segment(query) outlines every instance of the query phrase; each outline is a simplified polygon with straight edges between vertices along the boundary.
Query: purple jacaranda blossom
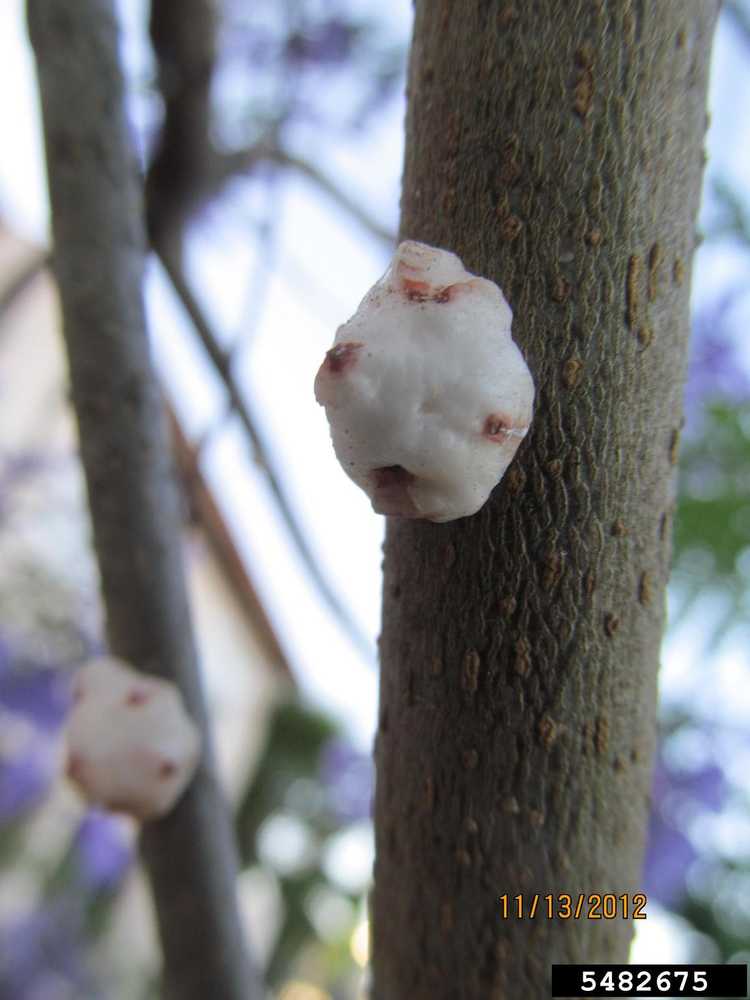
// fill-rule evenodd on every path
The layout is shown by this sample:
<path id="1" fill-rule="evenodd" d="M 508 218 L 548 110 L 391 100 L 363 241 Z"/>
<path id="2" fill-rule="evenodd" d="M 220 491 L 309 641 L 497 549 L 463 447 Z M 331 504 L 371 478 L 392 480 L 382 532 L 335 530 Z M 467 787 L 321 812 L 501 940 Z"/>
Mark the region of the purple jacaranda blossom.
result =
<path id="1" fill-rule="evenodd" d="M 88 890 L 95 892 L 113 892 L 120 886 L 134 859 L 133 841 L 124 819 L 95 808 L 89 810 L 80 822 L 73 841 L 73 852 L 75 867 L 81 881 Z"/>
<path id="2" fill-rule="evenodd" d="M 694 768 L 669 767 L 660 753 L 655 767 L 652 785 L 652 798 L 642 888 L 648 895 L 667 907 L 677 908 L 687 892 L 686 881 L 689 868 L 698 856 L 685 827 L 692 817 L 702 812 L 720 810 L 727 794 L 727 782 L 723 770 L 710 760 Z"/>
<path id="3" fill-rule="evenodd" d="M 54 739 L 20 715 L 0 710 L 0 827 L 21 817 L 38 804 L 44 798 L 57 774 L 58 762 Z"/>
<path id="4" fill-rule="evenodd" d="M 734 405 L 750 401 L 750 373 L 742 360 L 736 343 L 729 329 L 729 315 L 738 298 L 738 291 L 732 290 L 716 301 L 702 308 L 694 317 L 691 349 L 685 393 L 685 407 L 688 426 L 695 424 L 703 405 L 719 401 Z"/>
<path id="5" fill-rule="evenodd" d="M 328 795 L 331 810 L 340 822 L 347 823 L 369 818 L 374 784 L 374 767 L 370 755 L 358 751 L 344 739 L 336 738 L 329 741 L 321 753 L 320 776 Z"/>
<path id="6" fill-rule="evenodd" d="M 101 995 L 85 965 L 83 946 L 83 909 L 80 901 L 68 893 L 33 910 L 15 917 L 0 927 L 0 1000 L 74 1000 L 85 997 L 89 1000 L 97 1000 Z"/>
<path id="7" fill-rule="evenodd" d="M 688 870 L 697 857 L 697 852 L 686 836 L 671 823 L 665 820 L 657 810 L 652 809 L 649 819 L 645 861 L 640 887 L 647 896 L 668 908 L 677 908 L 686 894 L 686 881 Z"/>
<path id="8" fill-rule="evenodd" d="M 33 720 L 38 727 L 51 732 L 58 730 L 67 716 L 72 700 L 70 675 L 58 668 L 50 667 L 37 667 L 29 665 L 0 673 L 0 707 Z"/>

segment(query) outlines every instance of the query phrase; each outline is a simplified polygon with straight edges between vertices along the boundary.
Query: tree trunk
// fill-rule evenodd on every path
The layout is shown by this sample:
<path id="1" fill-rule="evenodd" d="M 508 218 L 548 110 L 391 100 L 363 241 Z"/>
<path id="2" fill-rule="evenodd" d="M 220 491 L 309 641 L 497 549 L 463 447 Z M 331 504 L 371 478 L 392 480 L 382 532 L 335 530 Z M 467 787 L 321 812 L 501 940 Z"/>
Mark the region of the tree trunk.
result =
<path id="1" fill-rule="evenodd" d="M 236 857 L 228 809 L 217 779 L 181 563 L 179 503 L 173 481 L 160 394 L 150 360 L 142 293 L 145 246 L 142 199 L 137 167 L 126 127 L 113 0 L 27 0 L 29 31 L 36 57 L 44 127 L 54 240 L 54 265 L 60 291 L 66 347 L 112 651 L 146 671 L 175 682 L 203 734 L 203 756 L 195 778 L 172 812 L 143 828 L 141 845 L 153 888 L 165 962 L 165 996 L 174 1000 L 250 1000 L 264 992 L 249 963 L 236 900 Z"/>
<path id="2" fill-rule="evenodd" d="M 524 2 L 417 0 L 410 80 L 401 235 L 456 251 L 470 269 L 499 282 L 514 311 L 513 331 L 538 386 L 534 422 L 502 484 L 477 516 L 444 525 L 390 519 L 385 543 L 381 705 L 377 741 L 374 996 L 377 1000 L 527 1000 L 549 996 L 550 963 L 625 961 L 632 930 L 630 919 L 588 920 L 589 899 L 578 917 L 548 919 L 546 899 L 529 920 L 534 895 L 586 894 L 631 894 L 639 889 L 655 734 L 656 681 L 670 553 L 672 494 L 688 336 L 689 277 L 702 169 L 708 59 L 717 6 L 714 0 L 540 0 Z M 524 918 L 503 917 L 499 896 L 523 894 Z"/>

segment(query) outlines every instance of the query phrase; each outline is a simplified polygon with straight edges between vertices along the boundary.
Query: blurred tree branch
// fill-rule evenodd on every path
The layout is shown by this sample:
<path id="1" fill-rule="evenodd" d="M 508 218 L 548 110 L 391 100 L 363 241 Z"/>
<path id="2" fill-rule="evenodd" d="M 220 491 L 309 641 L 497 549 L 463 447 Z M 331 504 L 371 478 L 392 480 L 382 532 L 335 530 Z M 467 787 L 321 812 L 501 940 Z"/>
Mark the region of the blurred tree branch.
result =
<path id="1" fill-rule="evenodd" d="M 216 148 L 212 138 L 210 89 L 217 55 L 217 6 L 207 0 L 188 0 L 187 6 L 168 0 L 151 0 L 150 34 L 158 64 L 158 77 L 165 104 L 164 121 L 146 179 L 147 225 L 152 246 L 160 259 L 229 398 L 249 438 L 257 461 L 267 476 L 269 487 L 295 548 L 322 597 L 369 660 L 372 646 L 326 579 L 312 551 L 274 467 L 246 394 L 240 389 L 233 375 L 230 355 L 224 351 L 184 273 L 182 260 L 185 227 L 202 204 L 216 196 L 229 180 L 265 162 L 296 169 L 308 177 L 354 217 L 382 239 L 392 242 L 393 237 L 360 207 L 306 161 L 285 154 L 275 142 L 264 141 L 240 153 L 224 154 Z"/>
<path id="2" fill-rule="evenodd" d="M 0 323 L 4 320 L 7 314 L 13 306 L 35 279 L 50 263 L 50 256 L 46 251 L 36 254 L 24 264 L 22 268 L 15 274 L 5 288 L 0 291 Z"/>
<path id="3" fill-rule="evenodd" d="M 151 39 L 157 59 L 159 86 L 164 98 L 164 120 L 155 151 L 149 167 L 146 186 L 148 231 L 154 246 L 168 245 L 172 259 L 181 247 L 183 230 L 190 217 L 202 204 L 216 196 L 228 181 L 264 162 L 296 171 L 312 182 L 328 197 L 380 241 L 393 245 L 396 236 L 314 164 L 303 157 L 284 151 L 277 138 L 284 123 L 284 111 L 266 132 L 267 138 L 242 150 L 226 154 L 217 149 L 211 135 L 211 83 L 217 56 L 217 5 L 206 0 L 188 0 L 178 5 L 171 0 L 152 0 L 150 24 Z"/>
<path id="4" fill-rule="evenodd" d="M 265 473 L 270 491 L 300 557 L 326 603 L 334 613 L 358 647 L 368 659 L 372 656 L 371 644 L 344 604 L 339 599 L 325 577 L 310 547 L 303 530 L 297 519 L 271 458 L 271 450 L 260 432 L 250 404 L 239 388 L 233 374 L 230 355 L 222 349 L 218 338 L 177 262 L 170 258 L 168 251 L 157 248 L 157 253 L 174 289 L 227 392 L 232 409 L 238 417 L 250 440 L 255 460 Z"/>
<path id="5" fill-rule="evenodd" d="M 298 173 L 310 181 L 324 194 L 347 213 L 375 238 L 391 247 L 395 244 L 396 235 L 394 231 L 384 226 L 355 199 L 348 194 L 317 166 L 305 158 L 287 151 L 275 143 L 261 142 L 244 150 L 222 155 L 219 163 L 221 176 L 227 179 L 250 169 L 259 163 L 269 163 Z"/>
<path id="6" fill-rule="evenodd" d="M 124 85 L 118 59 L 118 40 L 113 0 L 27 0 L 29 32 L 36 59 L 44 129 L 54 238 L 54 262 L 61 298 L 64 333 L 112 651 L 146 671 L 175 681 L 203 733 L 204 753 L 194 780 L 171 814 L 142 828 L 141 847 L 152 883 L 164 956 L 165 995 L 172 1000 L 254 1000 L 263 992 L 250 964 L 236 901 L 237 860 L 228 811 L 216 775 L 181 561 L 179 504 L 172 476 L 161 399 L 150 359 L 142 293 L 145 252 L 141 192 L 124 113 Z"/>

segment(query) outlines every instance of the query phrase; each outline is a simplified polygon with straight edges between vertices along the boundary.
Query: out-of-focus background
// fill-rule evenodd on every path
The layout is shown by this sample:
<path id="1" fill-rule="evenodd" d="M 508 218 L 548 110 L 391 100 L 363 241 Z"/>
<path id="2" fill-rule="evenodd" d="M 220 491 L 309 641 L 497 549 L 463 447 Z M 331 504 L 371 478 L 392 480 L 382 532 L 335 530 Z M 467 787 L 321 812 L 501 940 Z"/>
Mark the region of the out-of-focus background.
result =
<path id="1" fill-rule="evenodd" d="M 212 148 L 211 172 L 188 185 L 178 281 L 152 256 L 146 290 L 153 346 L 169 411 L 182 491 L 186 564 L 222 770 L 236 813 L 242 858 L 241 899 L 257 958 L 279 1000 L 353 1000 L 362 994 L 368 944 L 366 898 L 372 863 L 370 744 L 377 710 L 376 659 L 383 522 L 337 466 L 311 380 L 338 327 L 385 268 L 397 227 L 410 5 L 396 0 L 223 0 L 202 139 Z M 74 670 L 103 645 L 95 562 L 67 392 L 56 296 L 47 267 L 48 211 L 35 83 L 21 0 L 0 5 L 0 134 L 4 137 L 0 171 L 0 998 L 11 1000 L 143 999 L 157 996 L 155 926 L 127 820 L 84 807 L 61 773 L 63 734 Z M 637 961 L 750 960 L 750 645 L 750 346 L 744 334 L 750 323 L 750 3 L 727 2 L 720 18 L 713 59 L 705 190 L 693 281 L 693 334 L 676 505 L 675 560 L 661 678 L 661 732 L 644 881 L 648 918 L 638 923 L 632 958 Z M 152 53 L 147 0 L 119 0 L 131 119 L 144 168 L 157 157 L 170 88 Z"/>

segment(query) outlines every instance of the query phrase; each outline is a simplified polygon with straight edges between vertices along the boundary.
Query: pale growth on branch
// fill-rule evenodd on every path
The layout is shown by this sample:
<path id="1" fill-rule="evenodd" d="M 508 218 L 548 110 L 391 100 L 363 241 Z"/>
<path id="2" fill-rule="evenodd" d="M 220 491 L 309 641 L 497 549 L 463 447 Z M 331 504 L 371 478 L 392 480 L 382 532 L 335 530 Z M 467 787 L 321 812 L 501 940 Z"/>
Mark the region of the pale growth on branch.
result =
<path id="1" fill-rule="evenodd" d="M 522 355 L 511 336 L 512 312 L 496 283 L 469 273 L 455 254 L 412 241 L 401 243 L 387 272 L 366 295 L 354 316 L 339 329 L 315 380 L 316 399 L 326 408 L 334 449 L 345 472 L 368 494 L 377 513 L 442 522 L 470 515 L 480 509 L 505 472 L 531 423 L 534 394 L 533 380 Z"/>
<path id="2" fill-rule="evenodd" d="M 111 657 L 100 657 L 88 662 L 77 672 L 74 689 L 74 705 L 69 719 L 67 737 L 67 774 L 89 801 L 114 811 L 124 812 L 142 821 L 162 816 L 171 810 L 193 776 L 200 756 L 200 735 L 197 727 L 185 710 L 178 689 L 170 682 L 146 675 Z"/>

